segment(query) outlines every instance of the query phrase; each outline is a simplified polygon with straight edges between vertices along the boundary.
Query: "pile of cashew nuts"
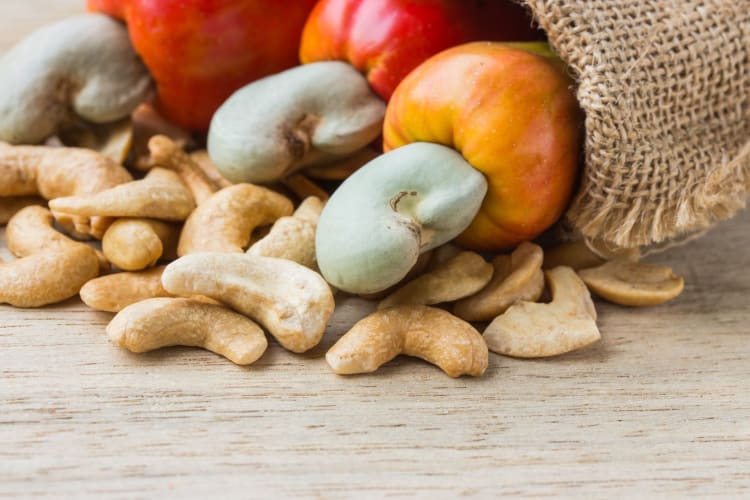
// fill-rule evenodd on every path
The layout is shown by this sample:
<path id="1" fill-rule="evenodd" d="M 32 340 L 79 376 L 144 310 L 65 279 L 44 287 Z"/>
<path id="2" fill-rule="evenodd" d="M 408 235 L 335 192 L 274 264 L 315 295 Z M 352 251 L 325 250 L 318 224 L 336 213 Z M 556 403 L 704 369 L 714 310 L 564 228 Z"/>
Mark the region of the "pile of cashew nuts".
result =
<path id="1" fill-rule="evenodd" d="M 318 75 L 313 64 L 258 81 L 240 90 L 217 113 L 208 136 L 208 151 L 195 148 L 190 135 L 161 120 L 144 102 L 152 91 L 149 75 L 130 49 L 124 27 L 102 16 L 88 14 L 45 29 L 27 38 L 0 61 L 0 81 L 11 83 L 0 99 L 0 224 L 6 224 L 6 245 L 18 259 L 0 263 L 0 302 L 18 307 L 40 307 L 78 296 L 93 309 L 116 313 L 105 330 L 113 344 L 137 353 L 174 345 L 202 347 L 243 366 L 257 361 L 267 349 L 266 333 L 294 354 L 308 351 L 320 344 L 335 308 L 335 296 L 348 293 L 378 301 L 376 311 L 359 320 L 326 353 L 327 362 L 336 374 L 367 373 L 403 353 L 436 365 L 451 377 L 483 375 L 488 365 L 488 351 L 520 358 L 555 356 L 586 346 L 601 338 L 590 290 L 607 301 L 628 306 L 658 305 L 679 295 L 685 283 L 670 268 L 643 263 L 637 250 L 613 251 L 595 242 L 566 242 L 545 250 L 534 242 L 523 242 L 512 253 L 489 256 L 460 248 L 451 241 L 476 213 L 487 184 L 482 175 L 464 167 L 460 155 L 439 145 L 415 144 L 392 151 L 387 162 L 366 146 L 378 135 L 385 108 L 350 67 L 337 63 L 318 63 L 334 69 Z M 293 101 L 308 80 L 332 76 L 327 96 Z M 34 52 L 51 33 L 68 48 L 55 54 Z M 382 180 L 408 163 L 414 175 L 406 186 Z M 346 181 L 346 187 L 330 194 L 311 178 Z M 367 243 L 368 255 L 339 252 L 343 246 Z M 93 57 L 68 61 L 71 45 Z M 430 182 L 436 175 L 445 181 L 438 187 Z M 95 37 L 78 36 L 86 31 L 98 33 Z M 362 210 L 351 210 L 355 198 Z"/>

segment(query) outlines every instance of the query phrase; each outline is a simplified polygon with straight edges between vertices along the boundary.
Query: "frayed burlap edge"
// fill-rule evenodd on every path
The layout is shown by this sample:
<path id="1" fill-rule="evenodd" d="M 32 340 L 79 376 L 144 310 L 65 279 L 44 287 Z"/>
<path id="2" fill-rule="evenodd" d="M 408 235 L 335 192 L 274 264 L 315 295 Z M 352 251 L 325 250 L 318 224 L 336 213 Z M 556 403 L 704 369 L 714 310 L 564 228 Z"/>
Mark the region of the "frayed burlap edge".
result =
<path id="1" fill-rule="evenodd" d="M 599 157 L 598 144 L 591 140 L 588 133 L 585 144 L 585 165 L 581 185 L 566 214 L 568 222 L 586 238 L 602 240 L 621 246 L 637 246 L 664 244 L 704 231 L 717 222 L 734 216 L 745 207 L 750 190 L 750 89 L 745 83 L 745 91 L 740 130 L 727 130 L 727 134 L 738 135 L 745 145 L 711 158 L 711 165 L 706 165 L 696 174 L 691 173 L 679 179 L 680 186 L 669 195 L 646 199 L 612 194 L 589 181 L 594 176 L 607 175 L 609 166 L 591 160 Z M 600 44 L 595 30 L 615 26 L 623 19 L 627 20 L 633 9 L 696 9 L 685 0 L 657 0 L 653 2 L 593 0 L 518 0 L 531 9 L 537 23 L 546 31 L 551 45 L 571 68 L 578 83 L 578 99 L 587 116 L 586 131 L 605 126 L 591 120 L 587 106 L 599 102 L 591 97 L 590 92 L 608 92 L 606 86 L 588 85 L 586 79 L 597 70 L 596 64 L 606 58 L 606 52 L 619 50 L 617 44 Z M 750 73 L 750 16 L 724 3 L 724 17 L 719 22 L 734 30 L 739 22 L 740 38 L 746 41 L 744 54 L 740 54 L 740 70 L 746 82 Z M 641 58 L 649 57 L 648 51 L 661 50 L 658 46 L 652 45 L 646 50 L 636 51 L 635 60 L 626 62 L 636 66 Z M 716 41 L 714 45 L 716 51 L 727 50 Z M 614 68 L 615 78 L 621 69 L 629 72 L 627 68 Z M 612 70 L 604 66 L 603 71 Z M 617 192 L 618 185 L 611 190 Z"/>

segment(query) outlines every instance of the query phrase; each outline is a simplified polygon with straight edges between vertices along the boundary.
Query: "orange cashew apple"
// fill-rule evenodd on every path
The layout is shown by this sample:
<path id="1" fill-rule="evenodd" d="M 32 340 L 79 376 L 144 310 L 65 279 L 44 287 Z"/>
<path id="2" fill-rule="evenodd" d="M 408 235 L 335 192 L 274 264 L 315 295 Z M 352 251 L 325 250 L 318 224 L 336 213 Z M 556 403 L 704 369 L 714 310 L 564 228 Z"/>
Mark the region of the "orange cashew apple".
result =
<path id="1" fill-rule="evenodd" d="M 448 49 L 427 60 L 410 73 L 395 90 L 387 109 L 384 127 L 384 149 L 388 151 L 415 142 L 431 142 L 454 148 L 471 165 L 485 175 L 489 187 L 478 214 L 458 238 L 459 243 L 472 249 L 493 251 L 511 248 L 538 235 L 558 220 L 569 202 L 576 181 L 583 130 L 581 114 L 564 65 L 544 43 L 505 44 L 488 42 L 475 42 Z"/>

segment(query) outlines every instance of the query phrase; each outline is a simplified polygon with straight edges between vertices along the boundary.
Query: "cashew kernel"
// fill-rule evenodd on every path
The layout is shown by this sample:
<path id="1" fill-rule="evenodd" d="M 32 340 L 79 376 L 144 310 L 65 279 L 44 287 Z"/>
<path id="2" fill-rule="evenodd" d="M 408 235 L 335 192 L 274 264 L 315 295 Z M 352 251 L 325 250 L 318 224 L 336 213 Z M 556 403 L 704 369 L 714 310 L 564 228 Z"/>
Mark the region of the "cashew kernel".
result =
<path id="1" fill-rule="evenodd" d="M 291 215 L 293 211 L 293 204 L 289 199 L 269 189 L 251 184 L 242 183 L 230 186 L 217 192 L 197 207 L 187 220 L 183 229 L 178 246 L 178 255 L 182 256 L 198 252 L 214 252 L 243 253 L 249 242 L 254 228 L 272 223 L 281 217 Z"/>
<path id="2" fill-rule="evenodd" d="M 528 242 L 524 242 L 519 245 L 511 255 L 498 255 L 493 260 L 494 274 L 492 280 L 481 290 L 476 294 L 458 301 L 454 306 L 454 314 L 468 321 L 489 321 L 504 312 L 517 301 L 525 301 L 534 302 L 538 301 L 544 290 L 544 276 L 541 266 L 544 258 L 542 249 L 538 245 Z"/>
<path id="3" fill-rule="evenodd" d="M 211 179 L 195 161 L 178 145 L 165 135 L 155 135 L 148 141 L 148 147 L 154 164 L 172 170 L 178 174 L 193 196 L 198 206 L 222 187 Z"/>
<path id="4" fill-rule="evenodd" d="M 199 253 L 182 257 L 168 265 L 162 277 L 162 284 L 167 291 L 177 295 L 199 294 L 215 299 L 259 322 L 288 350 L 299 353 L 309 350 L 320 342 L 334 308 L 334 298 L 328 285 L 318 273 L 290 260 L 240 254 L 214 253 Z"/>
<path id="5" fill-rule="evenodd" d="M 224 307 L 193 300 L 180 298 L 152 298 L 132 304 L 119 311 L 106 328 L 107 335 L 116 346 L 138 353 L 145 352 L 169 346 L 189 346 L 200 347 L 220 355 L 239 365 L 248 365 L 260 358 L 267 348 L 267 341 L 261 328 L 251 320 Z"/>
<path id="6" fill-rule="evenodd" d="M 180 227 L 173 224 L 152 219 L 132 218 L 121 218 L 112 223 L 104 234 L 102 240 L 102 249 L 105 256 L 112 264 L 125 271 L 138 271 L 155 265 L 159 259 L 172 260 L 176 258 L 176 251 L 180 233 Z"/>
<path id="7" fill-rule="evenodd" d="M 596 311 L 587 288 L 572 268 L 561 266 L 545 272 L 552 297 L 551 303 L 537 303 L 522 301 L 513 305 L 503 314 L 495 318 L 484 331 L 484 337 L 490 350 L 499 354 L 524 358 L 530 358 L 554 356 L 578 349 L 599 340 L 600 334 L 596 324 Z"/>
<path id="8" fill-rule="evenodd" d="M 326 354 L 326 360 L 336 374 L 348 374 L 371 373 L 400 354 L 417 357 L 436 365 L 452 378 L 466 375 L 481 376 L 488 366 L 488 350 L 483 338 L 471 325 L 441 309 L 418 305 L 400 305 L 376 311 L 358 322 L 345 334 L 336 343 Z"/>
<path id="9" fill-rule="evenodd" d="M 128 305 L 151 298 L 174 296 L 162 288 L 161 278 L 165 265 L 142 271 L 117 273 L 99 277 L 89 281 L 81 288 L 80 293 L 81 300 L 92 309 L 110 312 L 118 312 Z"/>
<path id="10" fill-rule="evenodd" d="M 384 299 L 378 305 L 378 310 L 400 304 L 407 304 L 430 305 L 454 301 L 471 295 L 479 291 L 493 278 L 493 266 L 485 261 L 480 254 L 469 251 L 464 251 L 443 263 L 431 271 L 421 275 L 399 288 Z"/>
<path id="11" fill-rule="evenodd" d="M 621 258 L 606 263 L 598 267 L 580 271 L 580 276 L 589 288 L 597 295 L 613 303 L 629 306 L 650 306 L 662 304 L 680 295 L 684 287 L 684 279 L 675 275 L 670 267 L 631 261 Z"/>

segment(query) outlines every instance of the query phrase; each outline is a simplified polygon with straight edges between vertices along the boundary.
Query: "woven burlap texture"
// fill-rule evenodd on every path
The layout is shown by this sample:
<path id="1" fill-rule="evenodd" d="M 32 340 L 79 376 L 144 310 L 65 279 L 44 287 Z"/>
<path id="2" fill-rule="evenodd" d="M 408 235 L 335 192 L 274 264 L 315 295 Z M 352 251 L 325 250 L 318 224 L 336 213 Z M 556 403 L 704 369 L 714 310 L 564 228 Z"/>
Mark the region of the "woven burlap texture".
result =
<path id="1" fill-rule="evenodd" d="M 750 190 L 750 0 L 520 0 L 531 8 L 540 26 L 548 33 L 550 44 L 570 67 L 577 82 L 577 97 L 586 115 L 585 164 L 580 188 L 567 213 L 568 220 L 587 238 L 606 240 L 619 246 L 637 246 L 663 242 L 708 228 L 717 221 L 731 217 L 745 206 Z"/>

